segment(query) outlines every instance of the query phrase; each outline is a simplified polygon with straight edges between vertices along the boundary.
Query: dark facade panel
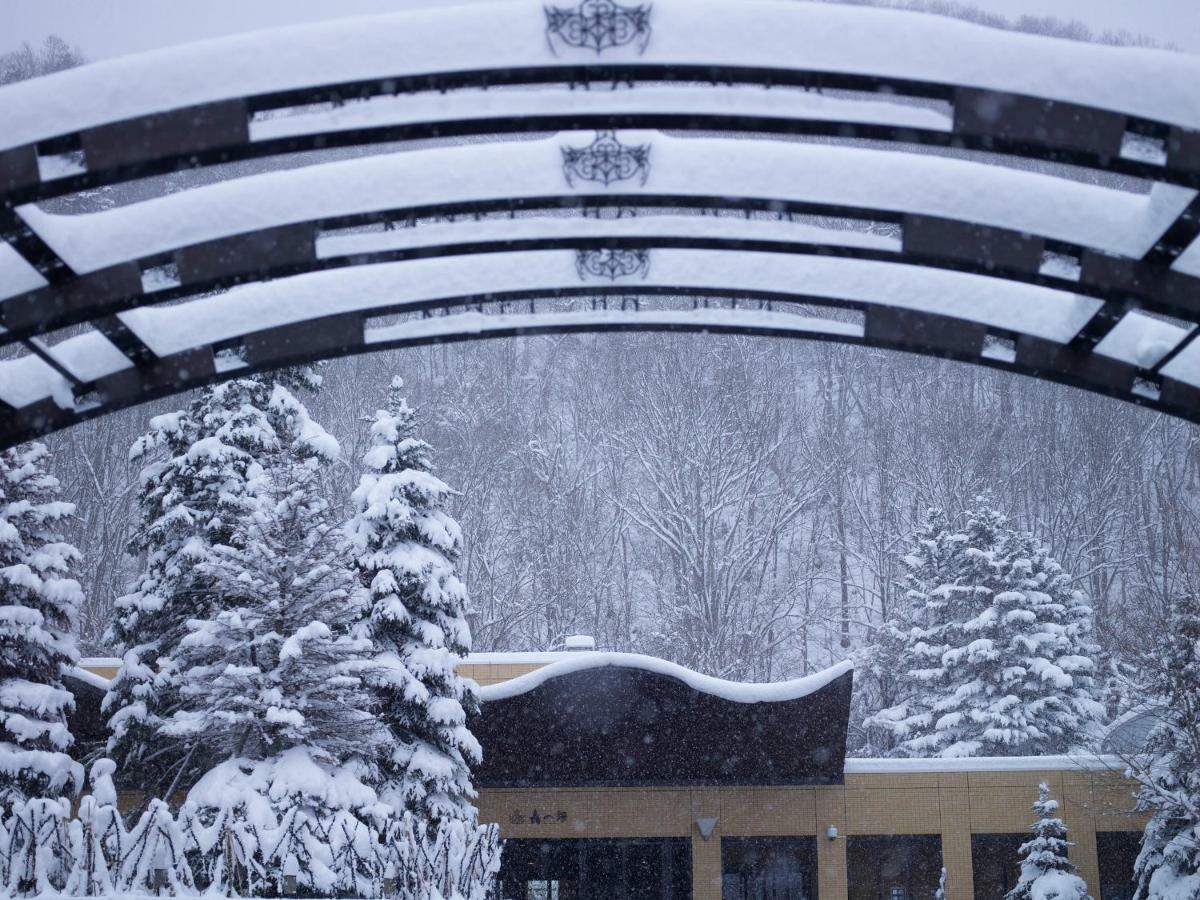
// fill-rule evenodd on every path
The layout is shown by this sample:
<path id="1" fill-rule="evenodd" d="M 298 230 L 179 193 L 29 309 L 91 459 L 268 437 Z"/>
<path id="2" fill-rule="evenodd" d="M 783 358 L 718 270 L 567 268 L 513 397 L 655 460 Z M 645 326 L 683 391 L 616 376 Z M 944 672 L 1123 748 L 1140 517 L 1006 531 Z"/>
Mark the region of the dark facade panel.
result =
<path id="1" fill-rule="evenodd" d="M 928 900 L 936 895 L 943 862 L 940 834 L 886 835 L 849 835 L 846 840 L 846 866 L 851 875 L 848 887 L 848 900 Z M 929 827 L 934 831 L 939 827 L 937 822 L 932 822 Z"/>
<path id="2" fill-rule="evenodd" d="M 793 700 L 750 703 L 735 702 L 694 689 L 677 678 L 637 668 L 602 666 L 553 677 L 523 694 L 487 702 L 470 726 L 483 747 L 483 762 L 474 771 L 474 783 L 481 788 L 755 784 L 842 784 L 852 673 L 846 673 L 815 692 Z"/>
<path id="3" fill-rule="evenodd" d="M 957 88 L 955 94 L 954 133 L 1039 145 L 1048 145 L 1092 153 L 1104 158 L 1113 158 L 1119 155 L 1127 121 L 1124 115 L 1095 108 L 1020 95 L 972 88 Z"/>
<path id="4" fill-rule="evenodd" d="M 183 155 L 222 146 L 249 143 L 248 117 L 245 100 L 238 99 L 175 110 L 99 126 L 82 131 L 80 135 L 89 171 L 125 165 L 168 156 Z"/>
<path id="5" fill-rule="evenodd" d="M 1025 833 L 995 833 L 991 834 L 972 834 L 971 839 L 971 851 L 975 900 L 1003 900 L 1016 884 L 1020 874 L 1020 864 L 1019 849 L 1032 835 Z"/>

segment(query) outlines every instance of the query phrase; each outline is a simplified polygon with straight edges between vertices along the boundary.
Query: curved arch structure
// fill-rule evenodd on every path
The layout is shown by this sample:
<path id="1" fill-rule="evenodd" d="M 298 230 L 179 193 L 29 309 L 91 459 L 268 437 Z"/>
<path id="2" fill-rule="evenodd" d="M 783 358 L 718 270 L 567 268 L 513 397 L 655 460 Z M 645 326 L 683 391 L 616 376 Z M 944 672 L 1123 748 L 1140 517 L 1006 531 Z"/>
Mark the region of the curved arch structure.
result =
<path id="1" fill-rule="evenodd" d="M 988 29 L 934 16 L 869 8 L 754 0 L 658 0 L 653 4 L 566 0 L 560 5 L 500 2 L 279 30 L 109 61 L 0 89 L 0 346 L 0 443 L 9 444 L 124 406 L 243 371 L 394 346 L 550 331 L 683 330 L 766 334 L 867 344 L 961 359 L 1060 381 L 1200 421 L 1200 118 L 1200 59 L 1161 51 L 1088 45 Z"/>

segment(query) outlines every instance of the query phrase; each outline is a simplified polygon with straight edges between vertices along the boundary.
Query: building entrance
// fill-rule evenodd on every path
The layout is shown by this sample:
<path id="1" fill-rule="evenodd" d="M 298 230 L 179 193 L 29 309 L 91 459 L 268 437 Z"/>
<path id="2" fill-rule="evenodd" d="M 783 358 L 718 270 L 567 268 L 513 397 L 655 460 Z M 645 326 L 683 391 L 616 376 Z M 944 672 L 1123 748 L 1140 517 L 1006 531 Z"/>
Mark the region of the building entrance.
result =
<path id="1" fill-rule="evenodd" d="M 500 878 L 502 900 L 691 900 L 691 844 L 688 838 L 660 838 L 656 839 L 592 839 L 506 840 L 504 848 Z"/>

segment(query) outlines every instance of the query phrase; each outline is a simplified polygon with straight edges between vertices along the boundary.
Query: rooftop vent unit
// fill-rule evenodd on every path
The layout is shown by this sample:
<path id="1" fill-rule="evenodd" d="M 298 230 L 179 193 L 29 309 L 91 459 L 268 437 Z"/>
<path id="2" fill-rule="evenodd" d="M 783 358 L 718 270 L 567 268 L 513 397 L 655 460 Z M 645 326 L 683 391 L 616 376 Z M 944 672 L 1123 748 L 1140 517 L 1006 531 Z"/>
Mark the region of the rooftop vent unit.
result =
<path id="1" fill-rule="evenodd" d="M 565 650 L 573 652 L 582 651 L 591 651 L 595 650 L 595 641 L 592 636 L 584 635 L 572 635 L 566 637 L 564 641 Z"/>

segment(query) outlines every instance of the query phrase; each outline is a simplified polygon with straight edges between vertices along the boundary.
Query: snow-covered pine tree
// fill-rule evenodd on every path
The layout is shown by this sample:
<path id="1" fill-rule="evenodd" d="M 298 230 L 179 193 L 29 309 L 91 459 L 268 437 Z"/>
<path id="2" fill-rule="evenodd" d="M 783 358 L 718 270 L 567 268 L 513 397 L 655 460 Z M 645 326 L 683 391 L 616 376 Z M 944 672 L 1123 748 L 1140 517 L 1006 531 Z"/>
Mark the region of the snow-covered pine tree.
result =
<path id="1" fill-rule="evenodd" d="M 891 730 L 897 741 L 896 756 L 1020 755 L 1058 753 L 1090 744 L 1104 713 L 1093 676 L 1096 647 L 1091 640 L 1091 609 L 1049 552 L 1030 535 L 1016 530 L 986 498 L 981 498 L 964 514 L 965 526 L 959 534 L 941 530 L 942 549 L 936 557 L 926 534 L 919 534 L 907 559 L 915 622 L 905 637 L 909 666 L 899 680 L 900 701 L 870 718 L 869 725 Z"/>
<path id="2" fill-rule="evenodd" d="M 74 704 L 72 694 L 63 686 L 63 676 L 78 660 L 74 634 L 76 612 L 82 598 L 79 584 L 68 576 L 80 553 L 62 537 L 63 520 L 74 514 L 74 505 L 58 500 L 59 481 L 45 472 L 48 453 L 44 444 L 34 443 L 0 452 L 0 820 L 15 806 L 27 799 L 69 797 L 82 787 L 83 769 L 67 755 L 73 741 L 66 719 Z"/>
<path id="3" fill-rule="evenodd" d="M 467 595 L 455 567 L 461 548 L 461 530 L 443 508 L 452 490 L 432 474 L 431 448 L 414 435 L 414 413 L 402 395 L 402 381 L 397 378 L 391 385 L 386 408 L 377 412 L 370 426 L 372 445 L 364 457 L 365 472 L 352 498 L 354 514 L 346 529 L 363 586 L 369 595 L 366 625 L 379 654 L 380 667 L 371 682 L 378 697 L 380 715 L 392 732 L 395 742 L 381 762 L 380 797 L 397 809 L 407 809 L 431 825 L 448 820 L 475 821 L 470 766 L 481 758 L 479 745 L 467 727 L 467 715 L 478 709 L 474 684 L 457 675 L 455 663 L 470 650 L 470 630 L 465 618 Z"/>
<path id="4" fill-rule="evenodd" d="M 1063 821 L 1057 816 L 1058 802 L 1050 798 L 1048 785 L 1044 782 L 1039 785 L 1039 799 L 1031 806 L 1038 818 L 1032 827 L 1035 834 L 1033 839 L 1021 845 L 1019 852 L 1021 862 L 1018 882 L 1004 900 L 1090 900 L 1085 881 L 1079 876 L 1077 867 L 1068 859 L 1068 849 L 1071 845 L 1067 838 L 1067 829 Z"/>
<path id="5" fill-rule="evenodd" d="M 351 634 L 363 611 L 353 605 L 349 561 L 341 550 L 341 532 L 319 483 L 322 468 L 336 458 L 338 447 L 289 390 L 276 383 L 264 411 L 271 426 L 270 448 L 261 455 L 235 545 L 213 543 L 196 567 L 215 597 L 215 612 L 208 618 L 194 617 L 170 659 L 178 692 L 176 708 L 164 719 L 158 733 L 173 739 L 203 744 L 214 765 L 188 795 L 202 808 L 228 806 L 233 801 L 253 806 L 252 791 L 280 816 L 299 807 L 316 814 L 375 809 L 375 793 L 359 779 L 373 764 L 387 737 L 375 716 L 362 672 L 372 664 L 370 640 Z"/>
<path id="6" fill-rule="evenodd" d="M 1156 703 L 1159 718 L 1147 741 L 1144 753 L 1130 758 L 1131 770 L 1140 783 L 1139 808 L 1153 813 L 1144 832 L 1142 847 L 1134 869 L 1138 885 L 1136 900 L 1198 900 L 1200 896 L 1200 603 L 1194 595 L 1183 595 L 1172 600 L 1172 613 L 1163 644 L 1148 654 L 1143 671 L 1148 674 L 1144 687 Z"/>
<path id="7" fill-rule="evenodd" d="M 109 639 L 121 651 L 123 663 L 104 701 L 112 733 L 107 754 L 116 761 L 127 785 L 155 794 L 196 776 L 205 766 L 201 745 L 181 738 L 172 740 L 158 733 L 165 717 L 178 706 L 178 672 L 170 661 L 191 619 L 210 620 L 220 608 L 211 577 L 202 564 L 211 559 L 214 545 L 243 546 L 241 530 L 257 503 L 255 482 L 261 475 L 261 458 L 278 443 L 268 408 L 274 384 L 312 384 L 307 373 L 288 370 L 269 377 L 240 377 L 201 391 L 187 409 L 155 417 L 148 432 L 131 447 L 131 458 L 148 460 L 141 474 L 140 519 L 130 543 L 130 551 L 142 559 L 142 571 L 130 593 L 118 600 Z"/>

